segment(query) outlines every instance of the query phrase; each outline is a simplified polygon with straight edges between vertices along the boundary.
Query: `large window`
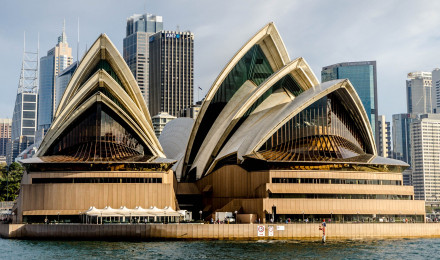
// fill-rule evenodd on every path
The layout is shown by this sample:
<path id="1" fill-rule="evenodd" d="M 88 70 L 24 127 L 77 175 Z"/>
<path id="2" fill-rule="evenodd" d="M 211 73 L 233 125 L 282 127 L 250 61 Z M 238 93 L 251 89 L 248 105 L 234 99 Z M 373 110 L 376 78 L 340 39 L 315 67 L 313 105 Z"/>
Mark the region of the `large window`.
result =
<path id="1" fill-rule="evenodd" d="M 401 181 L 399 180 L 385 180 L 363 179 L 349 179 L 317 178 L 272 178 L 272 183 L 303 183 L 326 184 L 353 184 L 376 185 L 398 185 L 398 186 L 402 185 Z"/>
<path id="2" fill-rule="evenodd" d="M 269 193 L 269 198 L 278 198 L 301 199 L 371 199 L 394 200 L 412 200 L 414 196 L 410 195 L 405 195 L 383 194 L 299 194 L 279 193 Z"/>
<path id="3" fill-rule="evenodd" d="M 81 115 L 70 127 L 65 130 L 51 147 L 45 155 L 65 155 L 74 157 L 81 161 L 112 161 L 140 155 L 151 155 L 151 153 L 132 129 L 110 109 L 103 104 L 97 103 Z"/>
<path id="4" fill-rule="evenodd" d="M 109 178 L 33 178 L 32 180 L 32 184 L 46 184 L 53 183 L 51 184 L 58 183 L 162 183 L 162 178 L 132 178 L 122 177 L 124 178 L 116 177 L 113 177 Z"/>
<path id="5" fill-rule="evenodd" d="M 359 122 L 355 120 L 358 115 L 354 115 L 352 110 L 348 109 L 341 97 L 333 93 L 317 101 L 296 115 L 274 133 L 260 149 L 260 153 L 266 160 L 279 161 L 330 161 L 336 159 L 345 159 L 365 154 L 368 150 L 368 146 L 365 141 L 367 138 Z"/>

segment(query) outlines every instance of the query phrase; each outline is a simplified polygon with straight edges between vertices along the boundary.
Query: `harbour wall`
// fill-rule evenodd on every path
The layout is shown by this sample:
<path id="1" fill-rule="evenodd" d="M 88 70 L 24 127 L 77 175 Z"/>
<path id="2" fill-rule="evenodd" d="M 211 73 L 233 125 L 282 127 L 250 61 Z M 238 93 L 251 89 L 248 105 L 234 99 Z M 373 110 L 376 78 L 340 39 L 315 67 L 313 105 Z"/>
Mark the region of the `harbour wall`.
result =
<path id="1" fill-rule="evenodd" d="M 319 229 L 319 224 L 308 224 L 192 224 L 106 224 L 102 225 L 82 224 L 0 224 L 0 234 L 1 238 L 22 239 L 69 239 L 92 240 L 134 240 L 139 241 L 158 240 L 256 240 L 321 239 L 323 233 Z M 352 239 L 410 238 L 425 238 L 440 237 L 440 223 L 359 223 L 355 224 L 327 224 L 326 235 L 327 240 Z"/>

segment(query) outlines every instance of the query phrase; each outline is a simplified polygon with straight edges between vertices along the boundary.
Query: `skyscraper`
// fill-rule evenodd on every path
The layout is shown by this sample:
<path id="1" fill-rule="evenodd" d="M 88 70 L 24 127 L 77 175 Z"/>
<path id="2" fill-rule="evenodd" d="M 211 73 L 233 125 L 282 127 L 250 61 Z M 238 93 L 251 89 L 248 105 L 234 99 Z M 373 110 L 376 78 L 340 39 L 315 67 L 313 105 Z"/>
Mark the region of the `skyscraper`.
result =
<path id="1" fill-rule="evenodd" d="M 408 73 L 406 82 L 407 94 L 407 113 L 435 113 L 436 104 L 437 102 L 435 90 L 432 86 L 432 72 L 422 72 L 414 72 Z"/>
<path id="2" fill-rule="evenodd" d="M 414 115 L 404 113 L 402 114 L 396 114 L 392 115 L 392 137 L 393 135 L 392 144 L 393 142 L 392 149 L 392 153 L 393 153 L 392 157 L 395 159 L 401 160 L 411 165 L 411 124 L 414 119 Z"/>
<path id="3" fill-rule="evenodd" d="M 135 14 L 127 19 L 126 32 L 126 36 L 123 41 L 123 57 L 134 76 L 143 95 L 148 107 L 149 97 L 149 36 L 164 29 L 163 26 L 162 16 L 158 16 L 150 14 L 142 14 L 144 15 Z"/>
<path id="4" fill-rule="evenodd" d="M 11 139 L 12 119 L 0 119 L 0 157 L 5 157 L 6 155 L 7 145 L 8 143 Z"/>
<path id="5" fill-rule="evenodd" d="M 424 200 L 427 205 L 434 204 L 438 204 L 440 201 L 440 145 L 440 115 L 436 114 L 421 114 L 411 123 L 412 167 L 412 179 L 414 187 L 415 199 Z"/>
<path id="6" fill-rule="evenodd" d="M 368 116 L 375 138 L 376 143 L 379 143 L 378 134 L 379 136 L 378 119 L 377 78 L 377 74 L 376 61 L 362 61 L 360 62 L 350 62 L 340 63 L 324 67 L 321 72 L 321 81 L 324 82 L 337 79 L 349 79 L 353 85 L 362 102 Z"/>
<path id="7" fill-rule="evenodd" d="M 390 122 L 387 122 L 384 115 L 379 115 L 378 119 L 379 127 L 379 142 L 377 145 L 379 149 L 378 150 L 378 154 L 383 157 L 390 158 L 391 158 L 391 139 Z"/>
<path id="8" fill-rule="evenodd" d="M 436 94 L 435 96 L 436 98 L 436 113 L 440 113 L 440 68 L 435 68 L 432 72 L 432 87 L 436 90 L 434 90 Z"/>
<path id="9" fill-rule="evenodd" d="M 74 62 L 68 67 L 64 70 L 60 72 L 60 73 L 56 78 L 56 87 L 55 104 L 54 111 L 57 109 L 58 105 L 71 78 L 77 67 L 78 63 L 79 62 Z"/>
<path id="10" fill-rule="evenodd" d="M 7 154 L 6 158 L 7 164 L 12 163 L 19 154 L 35 141 L 35 135 L 37 123 L 37 116 L 38 86 L 39 64 L 38 60 L 39 52 L 28 52 L 24 46 L 22 66 L 20 76 L 18 89 L 14 108 L 11 128 L 11 139 L 7 146 Z"/>
<path id="11" fill-rule="evenodd" d="M 161 112 L 165 112 L 177 117 L 180 110 L 190 107 L 193 103 L 193 89 L 194 83 L 193 79 L 194 67 L 193 56 L 194 58 L 194 34 L 188 31 L 184 32 L 172 31 L 162 31 L 155 34 L 150 37 L 150 96 L 149 109 L 151 114 L 155 115 Z"/>
<path id="12" fill-rule="evenodd" d="M 40 73 L 39 96 L 38 130 L 39 131 L 47 131 L 52 123 L 56 101 L 56 78 L 59 73 L 72 64 L 73 60 L 72 53 L 72 49 L 68 46 L 67 39 L 65 32 L 65 28 L 63 25 L 63 30 L 61 36 L 58 37 L 58 42 L 56 46 L 48 51 L 47 56 L 40 58 Z"/>

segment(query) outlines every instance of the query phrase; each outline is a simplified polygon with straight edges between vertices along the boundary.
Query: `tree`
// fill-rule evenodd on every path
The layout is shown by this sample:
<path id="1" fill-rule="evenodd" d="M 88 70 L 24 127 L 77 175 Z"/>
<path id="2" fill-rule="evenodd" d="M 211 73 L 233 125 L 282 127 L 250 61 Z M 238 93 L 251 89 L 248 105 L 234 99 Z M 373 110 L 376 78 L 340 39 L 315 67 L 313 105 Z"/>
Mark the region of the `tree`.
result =
<path id="1" fill-rule="evenodd" d="M 14 201 L 18 195 L 21 181 L 23 174 L 24 169 L 19 163 L 15 162 L 8 167 L 4 166 L 1 171 L 0 186 L 0 201 Z"/>

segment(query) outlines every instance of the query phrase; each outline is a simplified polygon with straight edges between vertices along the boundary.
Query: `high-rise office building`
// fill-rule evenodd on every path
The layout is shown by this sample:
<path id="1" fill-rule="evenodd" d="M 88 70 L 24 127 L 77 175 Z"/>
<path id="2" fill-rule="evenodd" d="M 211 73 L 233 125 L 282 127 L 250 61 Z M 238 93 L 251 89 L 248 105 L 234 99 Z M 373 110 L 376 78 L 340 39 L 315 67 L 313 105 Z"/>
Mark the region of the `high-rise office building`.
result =
<path id="1" fill-rule="evenodd" d="M 7 151 L 7 164 L 14 162 L 16 157 L 29 146 L 35 142 L 35 138 L 37 117 L 37 93 L 28 92 L 30 93 L 18 93 L 16 99 L 13 116 L 12 123 L 11 140 L 8 144 Z"/>
<path id="2" fill-rule="evenodd" d="M 436 94 L 435 96 L 436 102 L 436 113 L 440 113 L 440 68 L 435 68 L 432 72 L 432 87 L 436 90 L 434 90 Z"/>
<path id="3" fill-rule="evenodd" d="M 58 37 L 58 42 L 56 46 L 48 51 L 47 56 L 40 58 L 40 73 L 39 96 L 38 130 L 44 132 L 48 130 L 52 122 L 56 103 L 56 78 L 58 74 L 73 63 L 72 50 L 68 45 L 64 25 L 61 36 Z"/>
<path id="4" fill-rule="evenodd" d="M 411 124 L 415 117 L 416 116 L 409 114 L 403 113 L 401 114 L 396 114 L 392 115 L 392 144 L 393 142 L 392 149 L 392 158 L 403 161 L 411 165 Z"/>
<path id="5" fill-rule="evenodd" d="M 412 178 L 415 194 L 415 199 L 424 200 L 427 205 L 434 204 L 439 204 L 440 200 L 440 118 L 440 114 L 420 114 L 413 121 L 411 125 L 412 167 Z"/>
<path id="6" fill-rule="evenodd" d="M 150 37 L 150 94 L 149 111 L 153 116 L 161 112 L 166 112 L 176 117 L 179 115 L 179 111 L 188 107 L 193 104 L 193 89 L 194 83 L 193 79 L 194 67 L 194 34 L 190 32 L 164 31 L 155 34 Z"/>
<path id="7" fill-rule="evenodd" d="M 354 87 L 362 102 L 371 124 L 376 143 L 379 143 L 378 134 L 379 136 L 378 119 L 377 78 L 377 74 L 376 61 L 362 61 L 360 62 L 350 62 L 340 63 L 328 66 L 322 68 L 321 75 L 321 81 L 324 82 L 337 79 L 349 79 Z"/>
<path id="8" fill-rule="evenodd" d="M 35 142 L 35 135 L 37 124 L 38 98 L 38 88 L 39 64 L 38 60 L 39 52 L 34 52 L 28 51 L 24 48 L 22 64 L 17 94 L 13 114 L 11 130 L 11 139 L 7 146 L 6 164 L 11 164 L 20 153 Z"/>
<path id="9" fill-rule="evenodd" d="M 57 109 L 58 105 L 71 78 L 77 67 L 78 63 L 79 62 L 74 62 L 64 70 L 60 72 L 60 73 L 56 78 L 55 104 L 54 111 Z"/>
<path id="10" fill-rule="evenodd" d="M 387 122 L 384 115 L 379 115 L 378 119 L 379 133 L 379 143 L 377 144 L 378 148 L 378 152 L 379 156 L 385 157 L 387 158 L 391 158 L 391 139 L 390 122 Z"/>
<path id="11" fill-rule="evenodd" d="M 177 118 L 165 112 L 162 112 L 152 117 L 152 123 L 155 134 L 158 139 L 160 136 L 166 124 L 171 121 Z"/>
<path id="12" fill-rule="evenodd" d="M 144 15 L 135 14 L 127 19 L 126 32 L 126 36 L 123 41 L 123 57 L 134 76 L 143 95 L 148 107 L 149 97 L 149 36 L 155 33 L 163 30 L 163 25 L 162 16 L 158 16 L 150 14 L 142 14 Z"/>
<path id="13" fill-rule="evenodd" d="M 11 139 L 12 119 L 0 119 L 0 157 L 5 157 L 6 155 L 6 148 L 8 143 Z"/>
<path id="14" fill-rule="evenodd" d="M 436 105 L 437 102 L 436 97 L 435 88 L 432 87 L 432 72 L 422 72 L 414 72 L 408 73 L 406 82 L 407 96 L 407 113 L 435 113 Z"/>

